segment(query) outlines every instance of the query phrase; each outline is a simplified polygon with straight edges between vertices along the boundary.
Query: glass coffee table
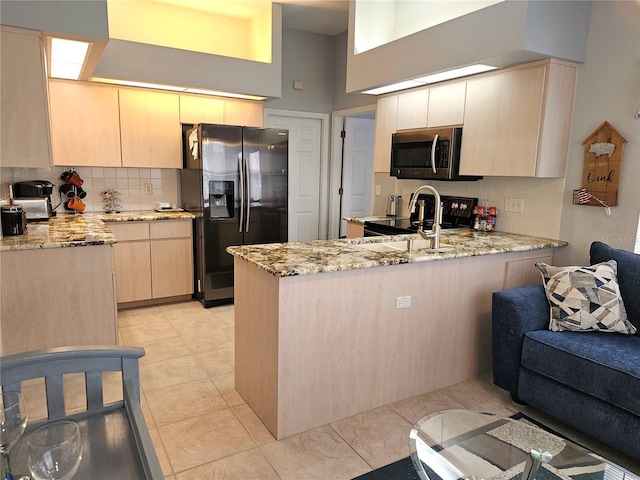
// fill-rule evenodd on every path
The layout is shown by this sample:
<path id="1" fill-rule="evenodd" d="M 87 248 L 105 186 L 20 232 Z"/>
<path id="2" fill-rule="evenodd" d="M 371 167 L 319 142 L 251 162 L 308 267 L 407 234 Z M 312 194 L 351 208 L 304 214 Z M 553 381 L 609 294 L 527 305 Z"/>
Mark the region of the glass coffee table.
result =
<path id="1" fill-rule="evenodd" d="M 485 480 L 548 480 L 569 479 L 592 480 L 640 480 L 638 476 L 599 457 L 574 443 L 520 420 L 467 410 L 449 410 L 429 415 L 418 421 L 410 433 L 411 458 L 420 478 L 426 480 L 456 480 L 460 479 Z"/>

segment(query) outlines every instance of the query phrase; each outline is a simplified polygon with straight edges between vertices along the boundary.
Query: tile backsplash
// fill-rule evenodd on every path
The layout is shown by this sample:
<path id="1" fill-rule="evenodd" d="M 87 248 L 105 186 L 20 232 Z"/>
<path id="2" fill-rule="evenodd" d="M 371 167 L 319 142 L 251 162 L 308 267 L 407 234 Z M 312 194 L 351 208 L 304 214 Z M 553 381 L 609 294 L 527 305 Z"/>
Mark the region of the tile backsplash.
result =
<path id="1" fill-rule="evenodd" d="M 456 195 L 474 197 L 487 200 L 489 205 L 497 207 L 498 211 L 496 230 L 513 233 L 551 238 L 559 238 L 560 222 L 564 190 L 564 178 L 493 177 L 485 177 L 481 180 L 472 182 L 431 182 L 419 180 L 396 180 L 395 189 L 392 193 L 399 194 L 403 196 L 402 209 L 406 210 L 411 194 L 420 186 L 426 183 L 431 184 L 443 195 Z M 523 212 L 504 212 L 506 197 L 520 198 L 524 200 Z M 376 174 L 375 183 L 387 181 L 389 175 L 385 173 Z M 373 214 L 385 214 L 383 210 Z"/>
<path id="2" fill-rule="evenodd" d="M 74 169 L 84 181 L 82 188 L 88 195 L 82 200 L 86 205 L 86 212 L 99 212 L 104 210 L 103 193 L 109 187 L 121 193 L 121 204 L 122 210 L 151 210 L 155 208 L 158 202 L 178 202 L 178 196 L 179 170 L 171 169 L 87 167 L 78 167 Z M 7 200 L 9 194 L 8 185 L 15 182 L 30 180 L 47 180 L 56 185 L 52 198 L 53 207 L 57 206 L 61 200 L 58 187 L 65 183 L 61 178 L 62 173 L 69 170 L 69 167 L 33 168 L 14 168 L 2 167 L 0 174 L 0 198 Z M 57 212 L 64 212 L 64 208 L 61 204 Z"/>

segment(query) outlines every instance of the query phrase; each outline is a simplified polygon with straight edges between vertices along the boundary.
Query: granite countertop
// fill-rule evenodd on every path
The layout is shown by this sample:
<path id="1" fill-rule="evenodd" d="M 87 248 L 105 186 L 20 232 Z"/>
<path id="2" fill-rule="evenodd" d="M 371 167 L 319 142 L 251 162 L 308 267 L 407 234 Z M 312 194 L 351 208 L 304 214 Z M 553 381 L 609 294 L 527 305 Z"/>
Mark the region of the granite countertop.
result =
<path id="1" fill-rule="evenodd" d="M 356 217 L 343 217 L 343 220 L 364 225 L 368 221 L 372 221 L 385 220 L 394 219 L 398 220 L 408 218 L 410 217 L 396 216 L 390 216 L 382 215 L 380 216 Z"/>
<path id="2" fill-rule="evenodd" d="M 118 222 L 141 221 L 169 220 L 188 219 L 193 219 L 194 215 L 191 213 L 183 211 L 177 211 L 166 210 L 162 211 L 128 211 L 117 213 L 108 213 L 99 214 L 101 218 L 104 222 Z"/>
<path id="3" fill-rule="evenodd" d="M 418 251 L 409 252 L 402 250 L 387 252 L 371 251 L 357 245 L 411 240 L 418 241 L 423 239 L 417 234 L 358 238 L 320 241 L 238 246 L 228 247 L 227 252 L 252 264 L 277 277 L 283 277 L 402 264 L 445 260 L 449 259 L 560 247 L 568 245 L 565 241 L 498 232 L 484 233 L 462 228 L 443 231 L 441 235 L 441 246 L 450 247 L 441 253 Z"/>
<path id="4" fill-rule="evenodd" d="M 133 211 L 114 214 L 95 213 L 75 214 L 61 214 L 51 218 L 45 222 L 29 222 L 24 234 L 19 236 L 3 236 L 0 240 L 0 251 L 40 249 L 112 244 L 117 243 L 117 239 L 108 227 L 108 222 L 117 222 L 190 219 L 195 217 L 190 213 L 165 211 L 161 212 L 149 211 Z"/>

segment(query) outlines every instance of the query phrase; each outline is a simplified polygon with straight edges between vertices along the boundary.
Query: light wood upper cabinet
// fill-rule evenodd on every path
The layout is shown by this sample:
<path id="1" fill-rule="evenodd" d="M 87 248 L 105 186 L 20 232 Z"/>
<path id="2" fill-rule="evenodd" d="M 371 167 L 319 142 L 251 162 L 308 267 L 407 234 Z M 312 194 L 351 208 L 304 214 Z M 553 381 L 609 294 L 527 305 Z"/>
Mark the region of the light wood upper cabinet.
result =
<path id="1" fill-rule="evenodd" d="M 429 89 L 426 88 L 398 94 L 397 119 L 396 126 L 397 130 L 424 128 L 427 126 L 427 115 L 429 100 Z"/>
<path id="2" fill-rule="evenodd" d="M 122 154 L 122 167 L 129 167 L 174 168 L 178 169 L 182 167 L 180 118 L 179 113 L 179 96 L 167 93 L 124 89 L 120 89 L 120 119 Z"/>
<path id="3" fill-rule="evenodd" d="M 0 165 L 4 167 L 17 167 L 48 168 L 50 164 L 50 150 L 45 76 L 40 36 L 36 33 L 3 27 L 1 31 L 0 74 L 1 95 L 0 122 L 1 135 L 0 146 Z"/>
<path id="4" fill-rule="evenodd" d="M 469 80 L 467 86 L 460 168 L 460 175 L 472 175 L 561 177 L 565 174 L 571 116 L 573 104 L 576 69 L 575 65 L 551 60 Z"/>
<path id="5" fill-rule="evenodd" d="M 430 87 L 427 121 L 427 128 L 457 125 L 462 125 L 464 121 L 464 116 L 466 89 L 466 81 L 462 81 L 434 87 Z"/>
<path id="6" fill-rule="evenodd" d="M 398 95 L 391 95 L 379 98 L 377 102 L 376 113 L 374 148 L 374 172 L 381 172 L 390 173 L 391 144 L 391 135 L 396 132 L 396 127 L 398 108 Z"/>
<path id="7" fill-rule="evenodd" d="M 180 95 L 180 122 L 188 124 L 205 123 L 222 124 L 224 120 L 225 101 L 221 99 L 195 96 L 190 96 Z"/>
<path id="8" fill-rule="evenodd" d="M 118 90 L 114 88 L 75 82 L 50 80 L 49 85 L 49 93 L 53 165 L 121 167 L 119 111 L 118 100 Z"/>
<path id="9" fill-rule="evenodd" d="M 264 106 L 262 102 L 256 101 L 225 99 L 224 104 L 224 124 L 229 125 L 236 125 L 258 127 L 264 127 Z"/>

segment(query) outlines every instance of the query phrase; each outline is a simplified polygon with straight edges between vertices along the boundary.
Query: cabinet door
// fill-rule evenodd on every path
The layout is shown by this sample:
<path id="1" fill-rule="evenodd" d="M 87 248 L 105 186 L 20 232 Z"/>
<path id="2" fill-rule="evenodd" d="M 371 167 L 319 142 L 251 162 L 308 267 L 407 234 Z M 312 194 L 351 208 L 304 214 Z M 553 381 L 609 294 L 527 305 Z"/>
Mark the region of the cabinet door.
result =
<path id="1" fill-rule="evenodd" d="M 429 88 L 398 94 L 397 119 L 396 130 L 423 128 L 427 126 L 427 115 L 429 99 Z"/>
<path id="2" fill-rule="evenodd" d="M 432 87 L 429 92 L 429 100 L 427 122 L 427 127 L 438 127 L 456 125 L 462 125 L 464 121 L 464 116 L 466 89 L 466 82 L 457 82 L 446 85 Z"/>
<path id="3" fill-rule="evenodd" d="M 145 241 L 121 242 L 114 244 L 114 256 L 116 279 L 116 290 L 118 303 L 152 299 L 151 275 L 150 241 Z"/>
<path id="4" fill-rule="evenodd" d="M 153 298 L 160 298 L 180 295 L 193 294 L 193 280 L 192 242 L 190 238 L 151 240 L 152 288 Z"/>
<path id="5" fill-rule="evenodd" d="M 222 99 L 193 96 L 180 96 L 180 122 L 190 124 L 203 123 L 222 124 L 224 120 L 224 107 L 225 103 Z"/>
<path id="6" fill-rule="evenodd" d="M 179 96 L 167 93 L 119 89 L 120 105 L 120 118 L 122 153 L 122 166 L 127 167 L 182 168 L 181 142 L 181 130 L 179 116 Z"/>
<path id="7" fill-rule="evenodd" d="M 121 167 L 121 161 L 118 93 L 117 88 L 86 84 L 77 82 L 56 81 L 49 81 L 50 110 L 53 165 Z"/>
<path id="8" fill-rule="evenodd" d="M 398 94 L 379 98 L 377 102 L 374 147 L 374 172 L 381 172 L 390 173 L 391 139 L 392 134 L 396 132 L 396 127 L 398 108 Z"/>
<path id="9" fill-rule="evenodd" d="M 40 36 L 31 32 L 20 33 L 17 31 L 3 28 L 1 32 L 0 73 L 1 96 L 0 121 L 1 136 L 0 145 L 0 162 L 3 167 L 29 167 L 48 168 L 50 164 L 50 151 L 45 79 Z"/>
<path id="10" fill-rule="evenodd" d="M 460 167 L 460 175 L 530 176 L 535 176 L 539 142 L 541 135 L 541 121 L 546 66 L 534 67 L 506 72 L 468 81 L 467 85 Z"/>
<path id="11" fill-rule="evenodd" d="M 262 102 L 256 101 L 249 101 L 228 99 L 224 101 L 224 124 L 231 125 L 235 125 L 259 127 L 263 127 L 264 123 L 264 106 Z"/>

